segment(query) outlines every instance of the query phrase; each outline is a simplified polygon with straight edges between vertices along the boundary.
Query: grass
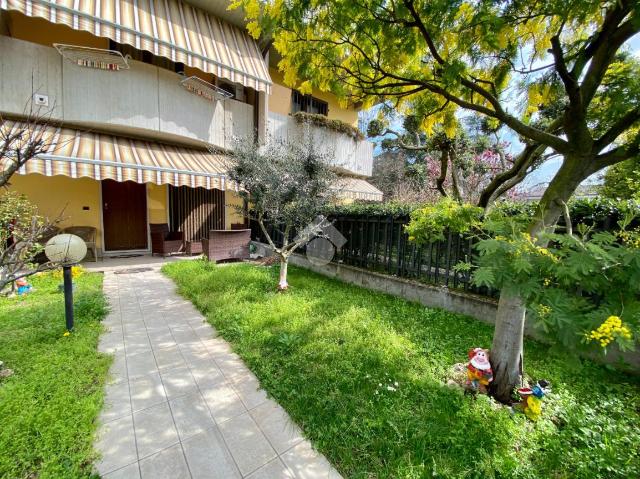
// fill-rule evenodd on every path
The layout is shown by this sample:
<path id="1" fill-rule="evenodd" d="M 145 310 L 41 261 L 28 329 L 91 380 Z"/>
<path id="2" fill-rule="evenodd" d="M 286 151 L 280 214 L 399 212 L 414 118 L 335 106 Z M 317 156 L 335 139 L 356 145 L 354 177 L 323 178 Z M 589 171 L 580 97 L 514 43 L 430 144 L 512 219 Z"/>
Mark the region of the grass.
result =
<path id="1" fill-rule="evenodd" d="M 14 370 L 14 375 L 0 381 L 0 478 L 76 478 L 91 477 L 94 454 L 92 443 L 97 418 L 103 402 L 103 387 L 111 359 L 97 352 L 98 339 L 102 328 L 100 322 L 106 313 L 106 303 L 102 291 L 102 274 L 84 274 L 76 279 L 77 285 L 75 296 L 75 332 L 65 337 L 64 303 L 62 294 L 57 291 L 61 280 L 45 274 L 32 280 L 35 291 L 25 296 L 0 299 L 0 360 L 4 361 L 6 367 Z"/>
<path id="2" fill-rule="evenodd" d="M 527 374 L 552 381 L 553 394 L 546 399 L 543 418 L 534 423 L 482 396 L 474 399 L 444 385 L 452 364 L 466 361 L 466 351 L 473 346 L 490 346 L 492 329 L 474 319 L 412 303 L 333 280 L 290 266 L 290 291 L 284 294 L 275 293 L 278 269 L 241 264 L 218 267 L 197 260 L 166 265 L 163 271 L 177 282 L 181 294 L 192 300 L 261 380 L 262 385 L 290 414 L 308 436 L 345 477 L 356 478 L 623 478 L 640 477 L 640 381 L 531 341 L 525 342 Z"/>

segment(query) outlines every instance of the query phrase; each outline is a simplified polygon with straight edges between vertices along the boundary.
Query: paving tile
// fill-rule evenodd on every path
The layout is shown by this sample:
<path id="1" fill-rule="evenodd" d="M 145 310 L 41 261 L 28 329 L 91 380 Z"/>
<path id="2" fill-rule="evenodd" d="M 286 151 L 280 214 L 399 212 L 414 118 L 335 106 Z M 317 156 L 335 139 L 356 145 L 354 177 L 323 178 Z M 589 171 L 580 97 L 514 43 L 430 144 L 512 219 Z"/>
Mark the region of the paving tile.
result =
<path id="1" fill-rule="evenodd" d="M 128 377 L 126 360 L 124 354 L 116 354 L 109 370 L 109 381 L 112 383 L 120 382 L 124 380 L 126 381 Z"/>
<path id="2" fill-rule="evenodd" d="M 226 380 L 213 359 L 212 358 L 191 362 L 188 366 L 195 380 L 199 387 L 214 386 Z"/>
<path id="3" fill-rule="evenodd" d="M 127 356 L 127 369 L 129 378 L 132 379 L 139 377 L 148 375 L 158 371 L 153 352 L 148 351 Z"/>
<path id="4" fill-rule="evenodd" d="M 214 357 L 231 353 L 232 349 L 230 345 L 226 341 L 218 337 L 214 337 L 209 339 L 203 340 L 201 341 L 209 351 Z"/>
<path id="5" fill-rule="evenodd" d="M 191 477 L 180 444 L 175 445 L 159 452 L 140 461 L 140 470 L 142 479 L 190 479 Z"/>
<path id="6" fill-rule="evenodd" d="M 180 344 L 180 350 L 182 353 L 182 355 L 187 363 L 197 362 L 206 359 L 212 358 L 209 353 L 206 347 L 199 341 L 195 341 L 184 344 Z"/>
<path id="7" fill-rule="evenodd" d="M 104 424 L 101 426 L 98 432 L 98 439 L 96 443 L 96 449 L 101 454 L 101 458 L 96 465 L 98 472 L 103 475 L 135 462 L 137 460 L 136 447 L 132 417 L 129 415 Z"/>
<path id="8" fill-rule="evenodd" d="M 131 405 L 134 411 L 145 409 L 166 401 L 167 397 L 163 385 L 161 378 L 159 373 L 155 373 L 134 379 L 129 382 L 131 398 Z"/>
<path id="9" fill-rule="evenodd" d="M 278 457 L 248 476 L 247 479 L 295 479 L 295 477 L 292 473 Z"/>
<path id="10" fill-rule="evenodd" d="M 217 428 L 212 428 L 189 438 L 182 443 L 183 448 L 191 474 L 194 479 L 205 479 L 216 478 L 233 479 L 241 477 L 239 470 L 225 444 L 221 434 Z"/>
<path id="11" fill-rule="evenodd" d="M 249 412 L 278 454 L 283 453 L 303 440 L 302 432 L 289 417 L 285 410 L 276 403 L 269 400 Z"/>
<path id="12" fill-rule="evenodd" d="M 119 338 L 116 336 L 107 336 L 108 333 L 103 335 L 100 339 L 98 347 L 98 351 L 107 354 L 114 354 L 118 351 L 124 351 L 125 347 L 121 334 Z"/>
<path id="13" fill-rule="evenodd" d="M 180 330 L 176 330 L 172 329 L 172 334 L 175 341 L 179 344 L 199 341 L 198 337 L 189 326 L 188 329 Z"/>
<path id="14" fill-rule="evenodd" d="M 176 345 L 171 347 L 158 349 L 154 351 L 154 353 L 157 365 L 160 370 L 174 368 L 187 365 L 186 364 L 180 349 Z"/>
<path id="15" fill-rule="evenodd" d="M 246 409 L 240 398 L 232 387 L 225 382 L 212 386 L 199 387 L 213 417 L 217 423 L 221 423 L 242 414 L 246 412 Z"/>
<path id="16" fill-rule="evenodd" d="M 233 386 L 247 409 L 251 409 L 263 403 L 267 400 L 267 393 L 260 386 L 259 382 L 252 373 L 244 374 L 236 375 L 232 381 Z"/>
<path id="17" fill-rule="evenodd" d="M 140 475 L 138 462 L 134 463 L 107 474 L 102 479 L 140 479 Z"/>
<path id="18" fill-rule="evenodd" d="M 246 413 L 228 421 L 221 423 L 219 427 L 233 457 L 243 475 L 248 474 L 256 470 L 271 460 L 276 457 L 276 453 L 249 414 Z"/>
<path id="19" fill-rule="evenodd" d="M 171 399 L 187 394 L 197 389 L 197 386 L 189 370 L 186 366 L 161 371 L 161 375 L 164 387 L 168 398 Z"/>
<path id="20" fill-rule="evenodd" d="M 296 479 L 338 479 L 342 477 L 329 463 L 323 455 L 314 450 L 308 441 L 303 441 L 282 455 L 281 457 L 286 466 L 293 472 Z"/>
<path id="21" fill-rule="evenodd" d="M 215 423 L 206 404 L 199 391 L 169 401 L 176 427 L 181 440 L 210 428 L 215 427 Z"/>
<path id="22" fill-rule="evenodd" d="M 100 416 L 100 422 L 105 423 L 124 416 L 131 414 L 131 409 L 129 385 L 127 381 L 121 381 L 119 382 L 107 385 L 103 410 Z"/>
<path id="23" fill-rule="evenodd" d="M 133 414 L 138 452 L 140 459 L 160 451 L 178 442 L 178 435 L 176 431 L 168 403 L 163 403 Z"/>

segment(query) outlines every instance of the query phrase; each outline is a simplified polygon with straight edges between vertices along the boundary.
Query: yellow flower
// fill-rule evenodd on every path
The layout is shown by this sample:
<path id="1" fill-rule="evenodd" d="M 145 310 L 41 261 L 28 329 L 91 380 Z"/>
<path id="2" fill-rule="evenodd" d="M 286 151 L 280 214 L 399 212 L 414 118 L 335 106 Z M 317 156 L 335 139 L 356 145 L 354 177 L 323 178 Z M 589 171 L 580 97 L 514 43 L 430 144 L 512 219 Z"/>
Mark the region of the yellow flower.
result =
<path id="1" fill-rule="evenodd" d="M 67 337 L 71 335 L 70 331 L 66 331 L 63 335 L 65 337 Z"/>
<path id="2" fill-rule="evenodd" d="M 628 327 L 624 326 L 620 317 L 611 315 L 597 328 L 586 334 L 587 341 L 595 340 L 599 342 L 601 347 L 605 347 L 616 339 L 618 338 L 622 338 L 630 340 L 632 336 L 631 332 Z"/>

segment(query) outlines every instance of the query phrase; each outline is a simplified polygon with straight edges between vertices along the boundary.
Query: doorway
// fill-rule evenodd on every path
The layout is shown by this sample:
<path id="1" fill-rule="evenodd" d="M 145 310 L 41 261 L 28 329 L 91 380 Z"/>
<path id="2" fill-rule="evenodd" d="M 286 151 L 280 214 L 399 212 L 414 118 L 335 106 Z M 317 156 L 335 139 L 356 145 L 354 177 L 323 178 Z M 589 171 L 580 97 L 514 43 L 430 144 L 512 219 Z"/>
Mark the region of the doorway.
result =
<path id="1" fill-rule="evenodd" d="M 102 206 L 104 237 L 104 251 L 143 250 L 148 249 L 147 218 L 147 197 L 145 185 L 129 181 L 119 182 L 112 180 L 102 180 Z"/>

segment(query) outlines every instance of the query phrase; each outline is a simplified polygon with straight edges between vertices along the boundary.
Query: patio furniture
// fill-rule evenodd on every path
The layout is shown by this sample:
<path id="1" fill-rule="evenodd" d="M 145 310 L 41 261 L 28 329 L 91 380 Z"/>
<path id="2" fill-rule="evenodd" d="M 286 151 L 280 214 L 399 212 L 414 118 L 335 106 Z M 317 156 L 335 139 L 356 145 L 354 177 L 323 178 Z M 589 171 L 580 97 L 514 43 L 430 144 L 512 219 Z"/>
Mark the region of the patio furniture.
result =
<path id="1" fill-rule="evenodd" d="M 202 247 L 202 242 L 200 241 L 187 241 L 186 244 L 186 254 L 189 255 L 193 255 L 202 254 L 203 250 Z"/>
<path id="2" fill-rule="evenodd" d="M 63 232 L 66 233 L 76 235 L 85 241 L 87 247 L 87 251 L 91 251 L 93 255 L 94 262 L 98 262 L 96 243 L 96 233 L 97 231 L 95 227 L 87 226 L 71 226 L 64 229 Z"/>
<path id="3" fill-rule="evenodd" d="M 162 224 L 150 224 L 152 251 L 152 255 L 158 254 L 164 256 L 162 257 L 175 253 L 181 253 L 184 249 L 184 232 L 170 232 L 168 224 L 164 223 Z"/>
<path id="4" fill-rule="evenodd" d="M 251 229 L 243 229 L 241 230 L 210 230 L 208 238 L 202 239 L 202 245 L 204 253 L 209 261 L 214 261 L 249 259 L 249 247 L 251 239 Z"/>

